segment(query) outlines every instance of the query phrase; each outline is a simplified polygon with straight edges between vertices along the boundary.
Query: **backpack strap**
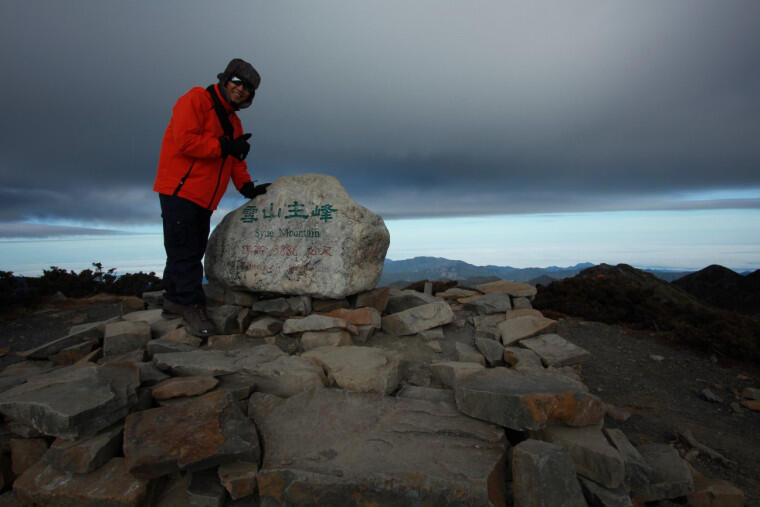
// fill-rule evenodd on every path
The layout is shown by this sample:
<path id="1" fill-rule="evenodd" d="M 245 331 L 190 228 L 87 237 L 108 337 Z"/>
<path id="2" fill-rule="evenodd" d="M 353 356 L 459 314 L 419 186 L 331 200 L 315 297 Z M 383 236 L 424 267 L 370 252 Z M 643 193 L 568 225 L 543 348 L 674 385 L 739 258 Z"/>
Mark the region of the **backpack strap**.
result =
<path id="1" fill-rule="evenodd" d="M 234 130 L 227 114 L 214 88 L 214 85 L 209 85 L 206 89 L 212 97 L 214 108 L 226 137 L 227 137 L 231 140 L 234 139 Z"/>

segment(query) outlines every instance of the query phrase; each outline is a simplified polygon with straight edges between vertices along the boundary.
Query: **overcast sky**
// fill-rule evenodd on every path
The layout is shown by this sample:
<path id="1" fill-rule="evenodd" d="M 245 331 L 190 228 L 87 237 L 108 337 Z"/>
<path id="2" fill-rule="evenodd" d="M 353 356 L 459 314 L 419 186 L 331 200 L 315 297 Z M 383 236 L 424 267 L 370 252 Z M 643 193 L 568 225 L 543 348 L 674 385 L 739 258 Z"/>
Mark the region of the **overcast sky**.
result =
<path id="1" fill-rule="evenodd" d="M 233 56 L 252 62 L 263 78 L 252 107 L 240 113 L 245 130 L 254 133 L 249 165 L 254 180 L 269 181 L 286 174 L 317 172 L 335 175 L 355 200 L 388 218 L 515 213 L 704 208 L 760 208 L 760 4 L 757 0 L 523 1 L 170 1 L 3 0 L 0 4 L 0 176 L 0 236 L 49 233 L 55 225 L 119 228 L 160 223 L 157 199 L 152 189 L 161 139 L 176 99 L 193 86 L 211 84 Z M 231 185 L 223 205 L 228 210 L 243 202 Z"/>

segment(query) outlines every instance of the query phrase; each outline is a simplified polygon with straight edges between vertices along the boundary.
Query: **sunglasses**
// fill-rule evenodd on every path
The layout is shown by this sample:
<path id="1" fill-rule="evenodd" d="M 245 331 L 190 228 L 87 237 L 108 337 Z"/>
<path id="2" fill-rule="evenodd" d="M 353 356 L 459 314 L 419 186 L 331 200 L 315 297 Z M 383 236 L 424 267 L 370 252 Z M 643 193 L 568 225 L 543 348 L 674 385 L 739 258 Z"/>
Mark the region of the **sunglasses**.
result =
<path id="1" fill-rule="evenodd" d="M 236 76 L 230 79 L 230 81 L 233 85 L 240 86 L 244 87 L 247 91 L 253 95 L 255 92 L 254 88 L 246 81 Z"/>

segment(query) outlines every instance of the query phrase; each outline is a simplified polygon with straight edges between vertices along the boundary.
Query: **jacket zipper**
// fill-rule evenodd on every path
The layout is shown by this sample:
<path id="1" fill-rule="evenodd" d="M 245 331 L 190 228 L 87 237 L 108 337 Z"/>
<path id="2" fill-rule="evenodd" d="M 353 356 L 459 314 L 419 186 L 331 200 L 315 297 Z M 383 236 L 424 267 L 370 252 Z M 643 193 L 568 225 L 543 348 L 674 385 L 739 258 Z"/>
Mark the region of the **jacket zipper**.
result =
<path id="1" fill-rule="evenodd" d="M 187 172 L 180 181 L 173 194 L 172 195 L 176 197 L 184 184 L 187 178 L 188 178 L 195 163 L 194 159 Z"/>
<path id="2" fill-rule="evenodd" d="M 221 182 L 222 171 L 226 158 L 227 157 L 224 157 L 219 168 L 216 186 L 209 202 L 206 209 L 210 209 Z"/>

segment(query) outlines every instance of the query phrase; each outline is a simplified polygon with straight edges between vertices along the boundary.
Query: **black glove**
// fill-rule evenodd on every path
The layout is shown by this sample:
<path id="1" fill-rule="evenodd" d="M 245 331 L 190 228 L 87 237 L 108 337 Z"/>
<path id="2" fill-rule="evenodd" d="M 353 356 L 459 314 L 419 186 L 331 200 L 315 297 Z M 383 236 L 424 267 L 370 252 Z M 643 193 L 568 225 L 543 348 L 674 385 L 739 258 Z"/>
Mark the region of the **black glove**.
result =
<path id="1" fill-rule="evenodd" d="M 254 186 L 253 182 L 248 181 L 239 190 L 242 195 L 248 199 L 252 199 L 256 197 L 265 193 L 270 183 Z"/>
<path id="2" fill-rule="evenodd" d="M 251 132 L 240 136 L 236 138 L 232 141 L 232 145 L 231 149 L 230 154 L 242 162 L 246 157 L 250 150 L 250 145 L 247 140 L 252 136 Z"/>
<path id="3" fill-rule="evenodd" d="M 241 161 L 245 159 L 250 150 L 250 145 L 248 141 L 252 134 L 248 133 L 240 136 L 232 140 L 225 136 L 219 137 L 222 158 L 231 155 Z"/>

